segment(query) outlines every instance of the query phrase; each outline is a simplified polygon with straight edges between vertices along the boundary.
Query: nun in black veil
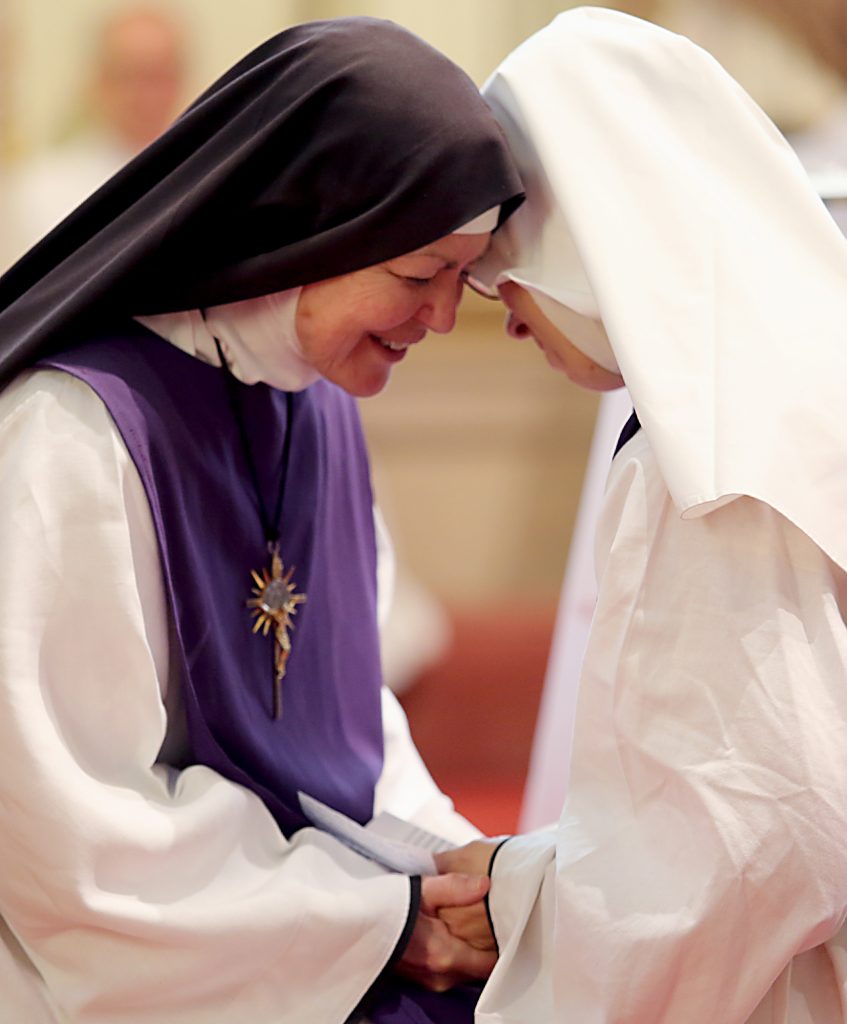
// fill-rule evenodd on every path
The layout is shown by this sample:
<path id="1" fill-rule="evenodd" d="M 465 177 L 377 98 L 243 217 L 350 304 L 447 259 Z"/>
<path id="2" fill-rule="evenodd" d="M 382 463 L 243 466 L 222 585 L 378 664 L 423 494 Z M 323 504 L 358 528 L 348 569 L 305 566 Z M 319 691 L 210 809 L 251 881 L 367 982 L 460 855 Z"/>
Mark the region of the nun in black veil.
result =
<path id="1" fill-rule="evenodd" d="M 519 201 L 521 187 L 499 129 L 469 78 L 420 39 L 388 22 L 354 18 L 298 26 L 268 41 L 223 76 L 161 137 L 0 278 L 0 779 L 0 980 L 5 1014 L 14 1021 L 131 1024 L 339 1024 L 357 1013 L 379 1022 L 472 1021 L 476 981 L 488 976 L 493 958 L 451 937 L 436 916 L 438 907 L 479 901 L 488 881 L 451 875 L 414 879 L 384 870 L 308 824 L 297 801 L 302 790 L 362 822 L 387 809 L 460 843 L 476 834 L 432 783 L 411 743 L 402 713 L 381 684 L 377 640 L 377 544 L 367 460 L 354 399 L 379 392 L 413 343 L 452 326 L 466 268 Z"/>

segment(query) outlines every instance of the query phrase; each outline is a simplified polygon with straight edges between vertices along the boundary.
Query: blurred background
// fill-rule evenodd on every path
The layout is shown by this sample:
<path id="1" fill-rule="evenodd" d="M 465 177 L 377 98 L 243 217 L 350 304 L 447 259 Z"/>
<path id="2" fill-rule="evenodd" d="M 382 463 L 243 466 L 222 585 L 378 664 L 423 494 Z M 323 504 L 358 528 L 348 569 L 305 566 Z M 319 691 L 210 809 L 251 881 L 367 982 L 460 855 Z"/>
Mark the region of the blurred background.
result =
<path id="1" fill-rule="evenodd" d="M 512 831 L 518 822 L 559 599 L 597 408 L 596 400 L 549 371 L 536 349 L 505 338 L 499 305 L 470 296 L 465 299 L 456 331 L 447 338 L 433 336 L 397 371 L 386 393 L 362 403 L 379 500 L 393 537 L 399 562 L 398 597 L 384 651 L 387 676 L 408 710 L 413 733 L 434 775 L 465 813 L 489 832 Z M 0 260 L 5 268 L 95 187 L 164 128 L 180 108 L 229 65 L 269 35 L 300 21 L 351 14 L 386 16 L 417 32 L 456 61 L 480 84 L 503 56 L 569 4 L 550 0 L 243 0 L 173 0 L 160 4 L 101 0 L 0 0 Z M 816 183 L 839 216 L 847 163 L 847 0 L 636 0 L 610 5 L 681 31 L 708 48 L 757 99 L 796 145 Z"/>

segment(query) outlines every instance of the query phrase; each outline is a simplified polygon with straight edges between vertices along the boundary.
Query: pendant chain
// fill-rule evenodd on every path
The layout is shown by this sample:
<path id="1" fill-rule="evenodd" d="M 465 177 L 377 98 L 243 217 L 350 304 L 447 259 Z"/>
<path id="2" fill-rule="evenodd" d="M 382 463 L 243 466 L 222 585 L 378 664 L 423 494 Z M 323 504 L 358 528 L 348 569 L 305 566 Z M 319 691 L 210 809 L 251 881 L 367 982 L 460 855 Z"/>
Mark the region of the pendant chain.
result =
<path id="1" fill-rule="evenodd" d="M 298 592 L 293 580 L 294 566 L 285 569 L 279 550 L 280 523 L 284 501 L 293 432 L 293 394 L 286 392 L 286 429 L 281 460 L 281 476 L 272 515 L 269 515 L 262 493 L 258 471 L 251 448 L 236 381 L 227 363 L 219 339 L 213 336 L 225 378 L 228 395 L 254 491 L 259 515 L 270 558 L 270 569 L 266 568 L 260 573 L 252 570 L 253 596 L 246 602 L 254 618 L 253 633 L 261 632 L 264 637 L 272 630 L 274 639 L 272 669 L 273 675 L 272 718 L 279 719 L 282 714 L 282 683 L 291 649 L 290 631 L 294 628 L 293 618 L 299 605 L 306 601 L 306 595 Z"/>
<path id="2" fill-rule="evenodd" d="M 272 551 L 280 536 L 280 522 L 284 500 L 287 479 L 293 429 L 293 394 L 286 391 L 286 427 L 281 462 L 281 475 L 273 515 L 269 516 L 260 485 L 258 473 L 249 440 L 240 401 L 237 391 L 237 383 L 226 361 L 220 342 L 217 337 L 213 337 L 224 373 L 231 408 L 233 412 L 255 495 L 261 524 L 268 549 Z"/>

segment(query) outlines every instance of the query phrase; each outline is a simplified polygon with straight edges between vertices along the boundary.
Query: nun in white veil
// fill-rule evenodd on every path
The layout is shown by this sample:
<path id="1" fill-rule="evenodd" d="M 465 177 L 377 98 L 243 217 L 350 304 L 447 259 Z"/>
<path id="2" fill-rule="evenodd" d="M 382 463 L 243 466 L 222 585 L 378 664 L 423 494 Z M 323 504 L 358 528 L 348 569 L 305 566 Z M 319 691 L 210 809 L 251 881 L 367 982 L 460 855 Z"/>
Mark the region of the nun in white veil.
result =
<path id="1" fill-rule="evenodd" d="M 580 682 L 568 795 L 557 828 L 508 840 L 495 852 L 489 910 L 501 957 L 478 1005 L 477 1021 L 672 1024 L 831 1024 L 847 1020 L 847 457 L 847 244 L 810 186 L 798 160 L 769 120 L 711 57 L 683 38 L 617 12 L 586 8 L 565 13 L 506 58 L 484 90 L 513 147 L 527 187 L 527 203 L 501 234 L 477 275 L 510 305 L 509 332 L 537 338 L 552 363 L 586 386 L 625 381 L 637 412 L 612 463 L 596 541 L 598 599 Z M 442 858 L 442 868 L 468 868 L 492 857 L 492 843 L 479 842 Z M 480 919 L 467 912 L 452 917 L 451 927 L 486 941 Z"/>

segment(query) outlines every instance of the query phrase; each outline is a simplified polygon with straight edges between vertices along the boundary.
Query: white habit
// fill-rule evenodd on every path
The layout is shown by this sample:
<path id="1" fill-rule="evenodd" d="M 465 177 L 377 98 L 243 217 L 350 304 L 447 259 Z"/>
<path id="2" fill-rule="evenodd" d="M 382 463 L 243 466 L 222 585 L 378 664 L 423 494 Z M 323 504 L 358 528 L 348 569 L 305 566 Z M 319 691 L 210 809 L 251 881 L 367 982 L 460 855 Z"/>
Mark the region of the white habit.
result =
<path id="1" fill-rule="evenodd" d="M 585 7 L 564 13 L 507 58 L 483 88 L 512 146 L 527 187 L 527 201 L 498 233 L 479 275 L 487 284 L 511 279 L 530 291 L 547 318 L 596 363 L 621 372 L 643 427 L 613 461 L 596 544 L 598 599 L 580 680 L 568 795 L 555 828 L 507 841 L 495 859 L 490 904 L 501 956 L 477 1009 L 480 1024 L 832 1024 L 847 1021 L 847 536 L 847 246 L 787 143 L 757 106 L 708 54 L 679 36 L 617 12 Z"/>
<path id="2" fill-rule="evenodd" d="M 373 865 L 317 829 L 305 828 L 287 841 L 258 796 L 199 765 L 176 771 L 166 762 L 179 763 L 178 705 L 155 532 L 140 478 L 102 402 L 86 385 L 67 374 L 43 370 L 23 375 L 0 394 L 0 601 L 0 967 L 0 1024 L 342 1024 L 391 954 L 407 919 L 410 882 Z M 402 710 L 388 690 L 384 691 L 385 766 L 377 787 L 375 811 L 388 810 L 462 843 L 477 834 L 437 790 L 412 744 Z"/>
<path id="3" fill-rule="evenodd" d="M 479 1024 L 550 1024 L 554 1022 L 670 1024 L 838 1024 L 847 1019 L 847 882 L 847 578 L 806 535 L 763 503 L 744 497 L 707 516 L 683 521 L 671 501 L 643 430 L 615 458 L 597 539 L 599 600 L 588 646 L 578 703 L 570 793 L 557 829 L 507 841 L 495 860 L 491 905 L 501 956 L 477 1010 Z"/>

